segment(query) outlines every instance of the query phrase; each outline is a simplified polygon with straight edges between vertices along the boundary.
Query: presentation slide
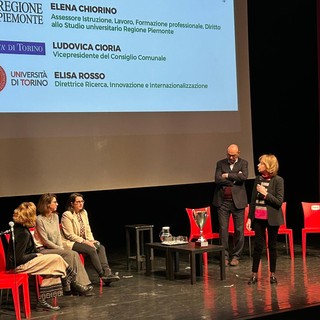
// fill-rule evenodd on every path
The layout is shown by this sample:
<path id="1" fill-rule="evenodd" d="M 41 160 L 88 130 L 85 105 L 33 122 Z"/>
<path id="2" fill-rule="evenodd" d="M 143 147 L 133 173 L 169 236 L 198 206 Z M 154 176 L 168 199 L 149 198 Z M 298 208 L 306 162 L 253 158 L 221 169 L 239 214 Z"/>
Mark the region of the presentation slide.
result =
<path id="1" fill-rule="evenodd" d="M 0 1 L 0 196 L 7 196 L 101 190 L 111 190 L 146 187 L 192 184 L 213 181 L 216 162 L 226 155 L 226 147 L 234 142 L 240 146 L 241 156 L 249 161 L 249 178 L 256 177 L 253 158 L 248 43 L 247 0 L 60 0 L 52 2 L 42 0 Z"/>
<path id="2" fill-rule="evenodd" d="M 0 112 L 5 113 L 60 112 L 149 112 L 238 111 L 234 2 L 229 0 L 173 0 L 71 1 L 0 1 Z"/>

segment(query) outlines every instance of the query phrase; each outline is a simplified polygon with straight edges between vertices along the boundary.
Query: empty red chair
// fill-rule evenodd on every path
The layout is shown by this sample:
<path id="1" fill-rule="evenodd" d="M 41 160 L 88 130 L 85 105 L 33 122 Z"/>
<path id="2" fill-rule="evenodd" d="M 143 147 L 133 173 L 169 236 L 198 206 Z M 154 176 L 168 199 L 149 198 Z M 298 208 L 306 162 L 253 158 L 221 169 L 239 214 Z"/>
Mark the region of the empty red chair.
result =
<path id="1" fill-rule="evenodd" d="M 215 239 L 219 239 L 219 234 L 218 232 L 214 232 L 212 231 L 212 227 L 211 214 L 210 207 L 206 207 L 202 208 L 194 208 L 196 209 L 186 208 L 186 210 L 189 218 L 190 226 L 190 232 L 189 241 L 191 241 L 195 238 L 197 240 L 200 236 L 200 229 L 196 223 L 193 216 L 193 210 L 205 211 L 206 209 L 207 213 L 207 219 L 202 231 L 203 231 L 203 237 L 208 240 Z"/>
<path id="2" fill-rule="evenodd" d="M 304 228 L 302 228 L 302 257 L 305 258 L 306 256 L 306 237 L 307 233 L 320 233 L 320 202 L 311 203 L 309 202 L 301 202 L 303 211 L 304 219 Z"/>
<path id="3" fill-rule="evenodd" d="M 219 233 L 217 232 L 213 232 L 212 230 L 212 226 L 211 213 L 210 206 L 206 207 L 200 208 L 186 208 L 186 212 L 187 212 L 190 224 L 190 232 L 189 241 L 191 241 L 195 239 L 199 239 L 200 235 L 200 229 L 195 221 L 194 217 L 193 216 L 193 212 L 194 210 L 205 211 L 207 212 L 207 219 L 202 231 L 202 235 L 206 240 L 219 239 Z M 205 263 L 207 263 L 207 253 L 203 253 L 204 264 Z"/>
<path id="4" fill-rule="evenodd" d="M 291 259 L 294 259 L 294 247 L 293 234 L 293 230 L 289 228 L 287 228 L 286 221 L 286 202 L 283 202 L 282 205 L 282 209 L 284 217 L 284 224 L 279 227 L 278 234 L 282 234 L 286 235 L 286 248 L 288 253 L 288 244 L 287 235 L 289 239 L 289 243 L 290 255 Z"/>

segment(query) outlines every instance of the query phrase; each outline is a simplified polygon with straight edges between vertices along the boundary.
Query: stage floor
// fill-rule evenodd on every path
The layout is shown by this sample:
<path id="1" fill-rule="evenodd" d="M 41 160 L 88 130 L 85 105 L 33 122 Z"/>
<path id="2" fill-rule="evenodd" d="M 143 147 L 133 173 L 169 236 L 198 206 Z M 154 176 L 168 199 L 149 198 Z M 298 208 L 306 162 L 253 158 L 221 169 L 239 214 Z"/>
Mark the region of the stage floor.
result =
<path id="1" fill-rule="evenodd" d="M 59 319 L 64 320 L 107 319 L 112 320 L 135 319 L 173 319 L 189 320 L 208 319 L 285 319 L 299 316 L 309 319 L 313 318 L 312 313 L 320 310 L 320 245 L 313 247 L 308 246 L 307 257 L 304 262 L 301 255 L 301 246 L 295 244 L 295 258 L 293 262 L 287 254 L 284 243 L 279 242 L 277 272 L 278 284 L 269 284 L 268 262 L 266 254 L 263 258 L 258 276 L 259 282 L 255 285 L 247 285 L 248 280 L 251 274 L 251 260 L 246 249 L 239 265 L 235 267 L 226 267 L 226 280 L 220 280 L 219 262 L 216 254 L 209 255 L 208 262 L 204 267 L 204 277 L 198 277 L 196 284 L 191 285 L 190 280 L 188 258 L 180 255 L 180 272 L 176 276 L 174 281 L 165 280 L 165 259 L 158 251 L 155 256 L 152 276 L 145 276 L 145 268 L 138 272 L 134 268 L 128 273 L 125 254 L 113 253 L 108 256 L 113 271 L 118 271 L 121 278 L 119 282 L 114 283 L 109 287 L 105 286 L 101 288 L 96 284 L 94 290 L 95 295 L 91 297 L 58 297 L 58 303 L 62 310 L 55 312 L 37 312 L 33 309 L 31 319 L 55 320 Z M 0 313 L 1 320 L 15 319 L 11 296 L 7 301 L 5 292 L 3 292 Z M 36 302 L 33 288 L 31 288 L 31 300 L 33 308 Z"/>

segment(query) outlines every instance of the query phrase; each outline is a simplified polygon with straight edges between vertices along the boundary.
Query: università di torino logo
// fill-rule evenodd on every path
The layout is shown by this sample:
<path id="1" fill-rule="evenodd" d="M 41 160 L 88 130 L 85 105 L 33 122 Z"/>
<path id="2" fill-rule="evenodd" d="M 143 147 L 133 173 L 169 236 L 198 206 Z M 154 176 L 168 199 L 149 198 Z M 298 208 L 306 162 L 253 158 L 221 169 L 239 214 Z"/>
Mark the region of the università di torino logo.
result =
<path id="1" fill-rule="evenodd" d="M 0 92 L 5 88 L 7 80 L 7 77 L 4 69 L 0 66 Z"/>

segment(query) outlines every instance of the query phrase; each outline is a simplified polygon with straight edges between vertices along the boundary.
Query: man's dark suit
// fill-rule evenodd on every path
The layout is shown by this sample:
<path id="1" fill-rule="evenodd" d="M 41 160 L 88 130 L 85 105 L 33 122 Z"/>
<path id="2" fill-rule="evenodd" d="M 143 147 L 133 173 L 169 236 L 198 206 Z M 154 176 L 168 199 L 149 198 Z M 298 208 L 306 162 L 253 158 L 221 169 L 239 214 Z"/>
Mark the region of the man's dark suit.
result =
<path id="1" fill-rule="evenodd" d="M 217 162 L 215 174 L 215 180 L 216 186 L 214 191 L 213 206 L 217 207 L 219 223 L 220 242 L 225 248 L 225 260 L 234 259 L 239 260 L 244 244 L 244 208 L 248 205 L 247 192 L 246 194 L 245 182 L 248 176 L 248 162 L 242 158 L 238 158 L 231 171 L 230 165 L 227 158 Z M 228 231 L 230 214 L 232 214 L 234 222 L 235 231 L 234 246 L 233 250 L 229 253 L 229 235 Z M 231 187 L 232 199 L 225 199 L 225 191 L 226 187 Z M 228 178 L 223 178 L 222 173 L 228 173 Z"/>
<path id="2" fill-rule="evenodd" d="M 214 192 L 213 205 L 216 207 L 220 207 L 224 199 L 223 188 L 227 186 L 232 186 L 232 196 L 234 204 L 237 209 L 241 209 L 245 208 L 248 204 L 247 195 L 245 186 L 245 182 L 248 176 L 248 163 L 245 159 L 238 158 L 238 161 L 234 165 L 233 169 L 231 171 L 228 159 L 218 160 L 215 175 L 215 179 L 216 187 Z M 228 179 L 221 178 L 223 173 L 228 173 Z"/>

